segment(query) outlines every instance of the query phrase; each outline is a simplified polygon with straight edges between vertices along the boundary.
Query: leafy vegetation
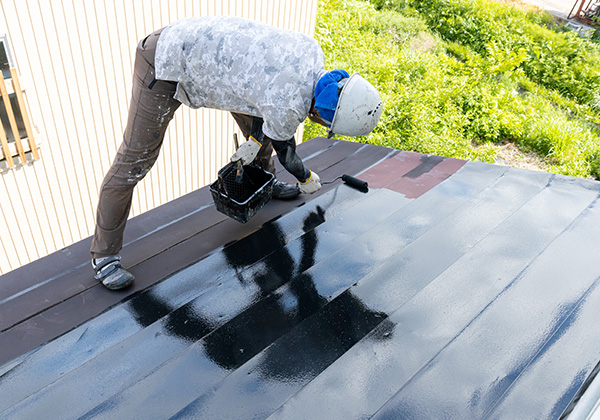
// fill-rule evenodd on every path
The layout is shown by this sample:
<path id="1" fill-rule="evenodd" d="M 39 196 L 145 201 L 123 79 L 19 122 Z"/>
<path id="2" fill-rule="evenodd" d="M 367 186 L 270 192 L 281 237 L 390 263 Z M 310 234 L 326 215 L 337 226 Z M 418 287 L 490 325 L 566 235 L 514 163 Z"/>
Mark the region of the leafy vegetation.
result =
<path id="1" fill-rule="evenodd" d="M 503 145 L 514 144 L 524 153 L 533 153 L 539 157 L 545 170 L 575 176 L 600 178 L 600 45 L 561 28 L 546 12 L 523 10 L 505 3 L 481 0 L 320 0 L 315 36 L 324 50 L 328 68 L 345 68 L 351 73 L 358 71 L 379 89 L 385 108 L 379 124 L 371 135 L 355 140 L 406 150 L 493 163 L 498 158 Z M 312 123 L 306 123 L 304 139 L 326 134 L 325 129 Z"/>

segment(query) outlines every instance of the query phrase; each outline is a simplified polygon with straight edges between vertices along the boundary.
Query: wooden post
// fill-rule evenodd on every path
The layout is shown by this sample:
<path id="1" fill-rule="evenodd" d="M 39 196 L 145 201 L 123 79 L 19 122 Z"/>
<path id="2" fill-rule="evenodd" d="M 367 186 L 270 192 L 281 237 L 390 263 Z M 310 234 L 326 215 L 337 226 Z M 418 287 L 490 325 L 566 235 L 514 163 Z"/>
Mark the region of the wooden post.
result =
<path id="1" fill-rule="evenodd" d="M 25 153 L 22 145 L 18 128 L 10 100 L 9 94 L 7 90 L 4 78 L 2 73 L 0 71 L 0 93 L 2 97 L 8 117 L 15 142 L 16 148 L 21 159 L 21 163 L 25 164 L 27 160 L 26 159 Z"/>
<path id="2" fill-rule="evenodd" d="M 35 142 L 26 106 L 22 90 L 19 82 L 17 73 L 16 68 L 11 68 L 10 71 L 12 79 L 13 87 L 15 91 L 17 100 L 22 116 L 28 139 L 28 141 L 34 160 L 38 160 L 39 156 Z"/>
<path id="3" fill-rule="evenodd" d="M 576 15 L 572 15 L 577 5 L 580 1 L 586 1 L 584 0 L 575 0 L 575 2 L 572 7 L 572 8 L 567 17 L 567 19 L 570 19 L 574 17 Z"/>

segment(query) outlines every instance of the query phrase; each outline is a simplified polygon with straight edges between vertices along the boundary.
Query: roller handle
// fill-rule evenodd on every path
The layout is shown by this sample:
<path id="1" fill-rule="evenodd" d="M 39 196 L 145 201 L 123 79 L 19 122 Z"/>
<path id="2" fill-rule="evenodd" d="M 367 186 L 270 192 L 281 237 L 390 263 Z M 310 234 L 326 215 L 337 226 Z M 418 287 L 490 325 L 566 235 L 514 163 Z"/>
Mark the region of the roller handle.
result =
<path id="1" fill-rule="evenodd" d="M 343 181 L 343 182 L 350 186 L 360 190 L 368 190 L 368 184 L 367 182 L 346 174 L 345 174 L 341 177 Z"/>

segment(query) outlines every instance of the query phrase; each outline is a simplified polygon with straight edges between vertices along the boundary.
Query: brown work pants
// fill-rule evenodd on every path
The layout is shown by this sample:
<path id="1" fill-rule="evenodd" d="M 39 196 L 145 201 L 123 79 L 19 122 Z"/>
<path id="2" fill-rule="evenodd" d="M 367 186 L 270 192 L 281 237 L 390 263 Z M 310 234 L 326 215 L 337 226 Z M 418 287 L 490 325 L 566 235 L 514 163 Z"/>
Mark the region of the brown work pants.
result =
<path id="1" fill-rule="evenodd" d="M 157 42 L 162 29 L 149 35 L 138 44 L 136 51 L 131 99 L 127 123 L 124 134 L 123 140 L 111 167 L 105 177 L 101 186 L 96 216 L 96 226 L 90 249 L 93 259 L 118 254 L 123 247 L 123 234 L 130 211 L 134 189 L 137 184 L 150 170 L 158 157 L 168 124 L 181 103 L 173 98 L 176 90 L 176 83 L 155 79 L 154 59 Z M 275 167 L 272 155 L 273 149 L 270 139 L 264 138 L 262 147 L 255 162 L 268 171 L 275 173 Z M 232 113 L 241 130 L 246 138 L 250 135 L 253 116 Z"/>

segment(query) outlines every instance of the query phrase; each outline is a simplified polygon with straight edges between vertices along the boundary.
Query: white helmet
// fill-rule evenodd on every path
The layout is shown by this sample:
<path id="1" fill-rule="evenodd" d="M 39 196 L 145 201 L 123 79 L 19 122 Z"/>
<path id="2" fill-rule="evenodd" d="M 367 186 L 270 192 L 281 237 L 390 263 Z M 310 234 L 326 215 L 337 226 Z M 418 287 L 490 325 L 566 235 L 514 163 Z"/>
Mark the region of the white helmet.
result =
<path id="1" fill-rule="evenodd" d="M 331 133 L 349 136 L 360 136 L 369 134 L 376 126 L 382 113 L 383 107 L 379 93 L 373 86 L 358 73 L 354 73 L 350 78 L 340 81 L 345 83 L 341 91 L 339 99 L 330 128 Z"/>

